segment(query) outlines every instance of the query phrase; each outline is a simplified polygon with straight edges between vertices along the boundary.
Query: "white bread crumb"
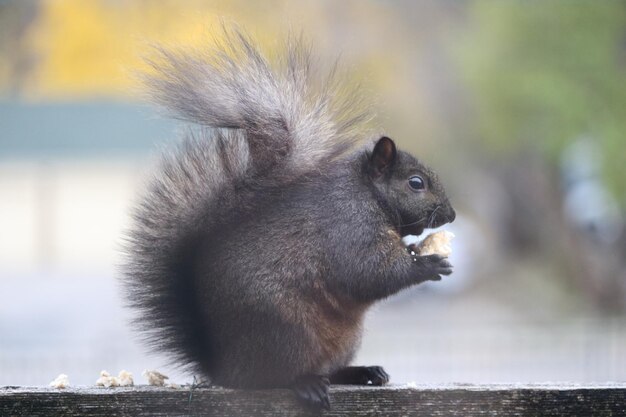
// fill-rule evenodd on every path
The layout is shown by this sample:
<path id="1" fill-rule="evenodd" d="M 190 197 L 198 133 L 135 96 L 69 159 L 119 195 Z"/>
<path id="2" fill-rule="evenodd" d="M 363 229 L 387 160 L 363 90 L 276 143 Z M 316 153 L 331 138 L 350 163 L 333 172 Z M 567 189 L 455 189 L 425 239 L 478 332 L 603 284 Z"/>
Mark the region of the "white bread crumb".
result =
<path id="1" fill-rule="evenodd" d="M 110 387 L 114 387 L 119 386 L 119 382 L 117 378 L 116 377 L 112 377 L 106 370 L 102 370 L 100 373 L 100 378 L 97 379 L 96 384 L 98 386 Z"/>
<path id="2" fill-rule="evenodd" d="M 119 383 L 119 386 L 134 386 L 133 374 L 125 370 L 121 370 L 119 373 L 117 378 Z"/>
<path id="3" fill-rule="evenodd" d="M 68 376 L 64 374 L 60 374 L 56 379 L 51 382 L 50 382 L 49 386 L 54 388 L 61 389 L 67 388 L 70 384 Z"/>
<path id="4" fill-rule="evenodd" d="M 142 374 L 148 381 L 149 386 L 150 385 L 157 386 L 164 386 L 165 384 L 165 380 L 170 378 L 168 376 L 164 375 L 159 372 L 155 370 L 144 370 Z"/>
<path id="5" fill-rule="evenodd" d="M 119 375 L 116 377 L 110 375 L 106 370 L 102 370 L 100 374 L 100 378 L 96 382 L 96 386 L 102 386 L 107 388 L 111 387 L 126 386 L 133 386 L 134 384 L 132 373 L 125 370 L 120 371 Z"/>
<path id="6" fill-rule="evenodd" d="M 419 244 L 418 248 L 419 255 L 423 256 L 437 254 L 444 257 L 448 257 L 452 254 L 451 241 L 455 236 L 454 234 L 448 231 L 440 231 L 429 235 Z"/>

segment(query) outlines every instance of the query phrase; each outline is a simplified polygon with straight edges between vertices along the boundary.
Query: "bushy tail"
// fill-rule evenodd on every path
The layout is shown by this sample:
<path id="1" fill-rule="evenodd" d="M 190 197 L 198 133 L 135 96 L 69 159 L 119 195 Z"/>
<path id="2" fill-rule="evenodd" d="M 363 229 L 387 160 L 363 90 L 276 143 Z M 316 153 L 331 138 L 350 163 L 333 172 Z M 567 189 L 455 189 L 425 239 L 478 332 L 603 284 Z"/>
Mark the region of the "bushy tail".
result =
<path id="1" fill-rule="evenodd" d="M 237 31 L 226 31 L 221 45 L 208 52 L 185 52 L 160 49 L 151 62 L 154 71 L 144 77 L 154 101 L 163 106 L 175 117 L 192 122 L 200 127 L 189 132 L 176 151 L 167 153 L 147 192 L 134 211 L 134 223 L 128 235 L 124 281 L 130 305 L 139 313 L 138 324 L 155 350 L 169 352 L 176 363 L 200 370 L 210 369 L 210 341 L 201 302 L 193 283 L 193 260 L 199 245 L 199 236 L 211 235 L 216 226 L 231 221 L 238 208 L 255 201 L 254 187 L 241 186 L 247 182 L 281 184 L 279 177 L 304 174 L 342 155 L 358 140 L 365 138 L 359 130 L 368 117 L 353 94 L 343 90 L 333 80 L 333 72 L 322 78 L 315 71 L 309 51 L 301 41 L 291 41 L 277 68 L 273 68 L 249 39 Z"/>
<path id="2" fill-rule="evenodd" d="M 244 196 L 237 194 L 235 188 L 246 178 L 249 166 L 248 148 L 242 135 L 237 132 L 212 132 L 205 130 L 189 132 L 176 150 L 164 155 L 157 174 L 153 177 L 145 194 L 133 211 L 133 225 L 126 233 L 125 256 L 122 281 L 125 287 L 127 304 L 136 312 L 135 327 L 141 331 L 148 346 L 155 352 L 169 354 L 173 364 L 195 372 L 206 372 L 210 358 L 210 335 L 206 335 L 206 324 L 203 320 L 202 307 L 192 281 L 194 259 L 200 243 L 199 238 L 203 233 L 210 233 L 215 226 L 228 220 L 229 213 L 234 212 Z"/>
<path id="3" fill-rule="evenodd" d="M 316 167 L 320 161 L 332 160 L 342 155 L 358 141 L 363 139 L 362 127 L 370 118 L 355 89 L 350 90 L 335 81 L 335 69 L 323 76 L 316 70 L 309 48 L 301 39 L 290 39 L 284 53 L 278 57 L 277 65 L 272 66 L 250 39 L 238 30 L 224 28 L 223 39 L 216 42 L 217 46 L 207 51 L 176 51 L 158 48 L 156 55 L 150 61 L 154 71 L 145 77 L 152 99 L 167 109 L 174 117 L 213 128 L 240 129 L 245 132 L 253 165 L 257 170 L 262 171 L 280 163 L 284 168 L 297 167 L 300 171 Z"/>

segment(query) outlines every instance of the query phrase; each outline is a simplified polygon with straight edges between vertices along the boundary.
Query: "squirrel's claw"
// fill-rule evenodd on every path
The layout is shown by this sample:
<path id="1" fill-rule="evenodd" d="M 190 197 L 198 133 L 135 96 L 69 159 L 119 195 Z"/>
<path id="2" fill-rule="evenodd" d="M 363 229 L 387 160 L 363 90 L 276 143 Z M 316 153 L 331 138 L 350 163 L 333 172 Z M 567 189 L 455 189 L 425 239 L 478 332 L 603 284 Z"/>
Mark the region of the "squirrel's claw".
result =
<path id="1" fill-rule="evenodd" d="M 378 386 L 384 385 L 388 383 L 390 379 L 389 374 L 380 366 L 372 366 L 367 368 L 370 374 L 369 379 L 371 385 Z"/>
<path id="2" fill-rule="evenodd" d="M 428 273 L 427 279 L 435 281 L 441 280 L 441 275 L 450 275 L 453 270 L 451 263 L 444 257 L 438 254 L 432 254 L 434 255 L 418 256 L 413 262 L 421 262 L 424 266 Z"/>
<path id="3" fill-rule="evenodd" d="M 347 367 L 341 368 L 330 376 L 331 384 L 367 385 L 381 386 L 389 382 L 390 377 L 384 369 L 380 366 L 351 366 Z"/>
<path id="4" fill-rule="evenodd" d="M 365 366 L 364 369 L 365 378 L 367 379 L 367 383 L 365 385 L 369 384 L 378 386 L 383 385 L 389 382 L 389 374 L 384 370 L 382 366 Z"/>

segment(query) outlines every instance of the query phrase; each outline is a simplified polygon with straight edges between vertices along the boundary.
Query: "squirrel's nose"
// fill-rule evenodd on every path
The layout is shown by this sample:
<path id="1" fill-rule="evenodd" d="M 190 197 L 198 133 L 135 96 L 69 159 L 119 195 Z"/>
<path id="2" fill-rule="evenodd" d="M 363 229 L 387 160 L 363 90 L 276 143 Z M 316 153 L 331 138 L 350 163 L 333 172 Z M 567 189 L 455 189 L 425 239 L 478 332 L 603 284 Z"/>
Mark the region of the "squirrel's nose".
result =
<path id="1" fill-rule="evenodd" d="M 451 223 L 455 220 L 456 216 L 456 213 L 454 209 L 450 206 L 448 212 L 449 212 L 448 216 L 448 220 L 450 224 Z"/>

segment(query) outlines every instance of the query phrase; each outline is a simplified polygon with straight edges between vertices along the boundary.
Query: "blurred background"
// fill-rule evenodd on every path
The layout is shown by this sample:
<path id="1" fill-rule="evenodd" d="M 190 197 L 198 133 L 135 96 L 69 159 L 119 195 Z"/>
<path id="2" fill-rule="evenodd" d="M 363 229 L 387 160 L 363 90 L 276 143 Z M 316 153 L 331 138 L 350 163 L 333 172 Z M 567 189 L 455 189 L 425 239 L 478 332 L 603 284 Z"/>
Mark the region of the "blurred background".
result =
<path id="1" fill-rule="evenodd" d="M 155 109 L 144 104 L 132 74 L 143 67 L 141 59 L 152 43 L 200 47 L 219 31 L 220 19 L 239 23 L 269 51 L 275 51 L 289 31 L 301 31 L 312 42 L 321 60 L 330 64 L 339 54 L 352 79 L 360 81 L 378 114 L 377 125 L 393 139 L 439 171 L 458 214 L 456 223 L 445 227 L 455 233 L 453 261 L 455 273 L 441 282 L 425 284 L 378 304 L 367 317 L 365 338 L 356 363 L 385 365 L 394 383 L 574 381 L 584 383 L 626 380 L 626 44 L 626 4 L 612 1 L 550 2 L 326 0 L 311 2 L 97 0 L 0 1 L 0 385 L 45 385 L 60 373 L 67 373 L 72 384 L 93 384 L 101 370 L 131 370 L 139 383 L 142 369 L 159 369 L 180 384 L 193 379 L 169 366 L 163 356 L 146 352 L 129 323 L 130 313 L 124 309 L 117 281 L 122 233 L 129 223 L 129 213 L 163 146 L 176 142 L 182 125 L 160 117 Z"/>

